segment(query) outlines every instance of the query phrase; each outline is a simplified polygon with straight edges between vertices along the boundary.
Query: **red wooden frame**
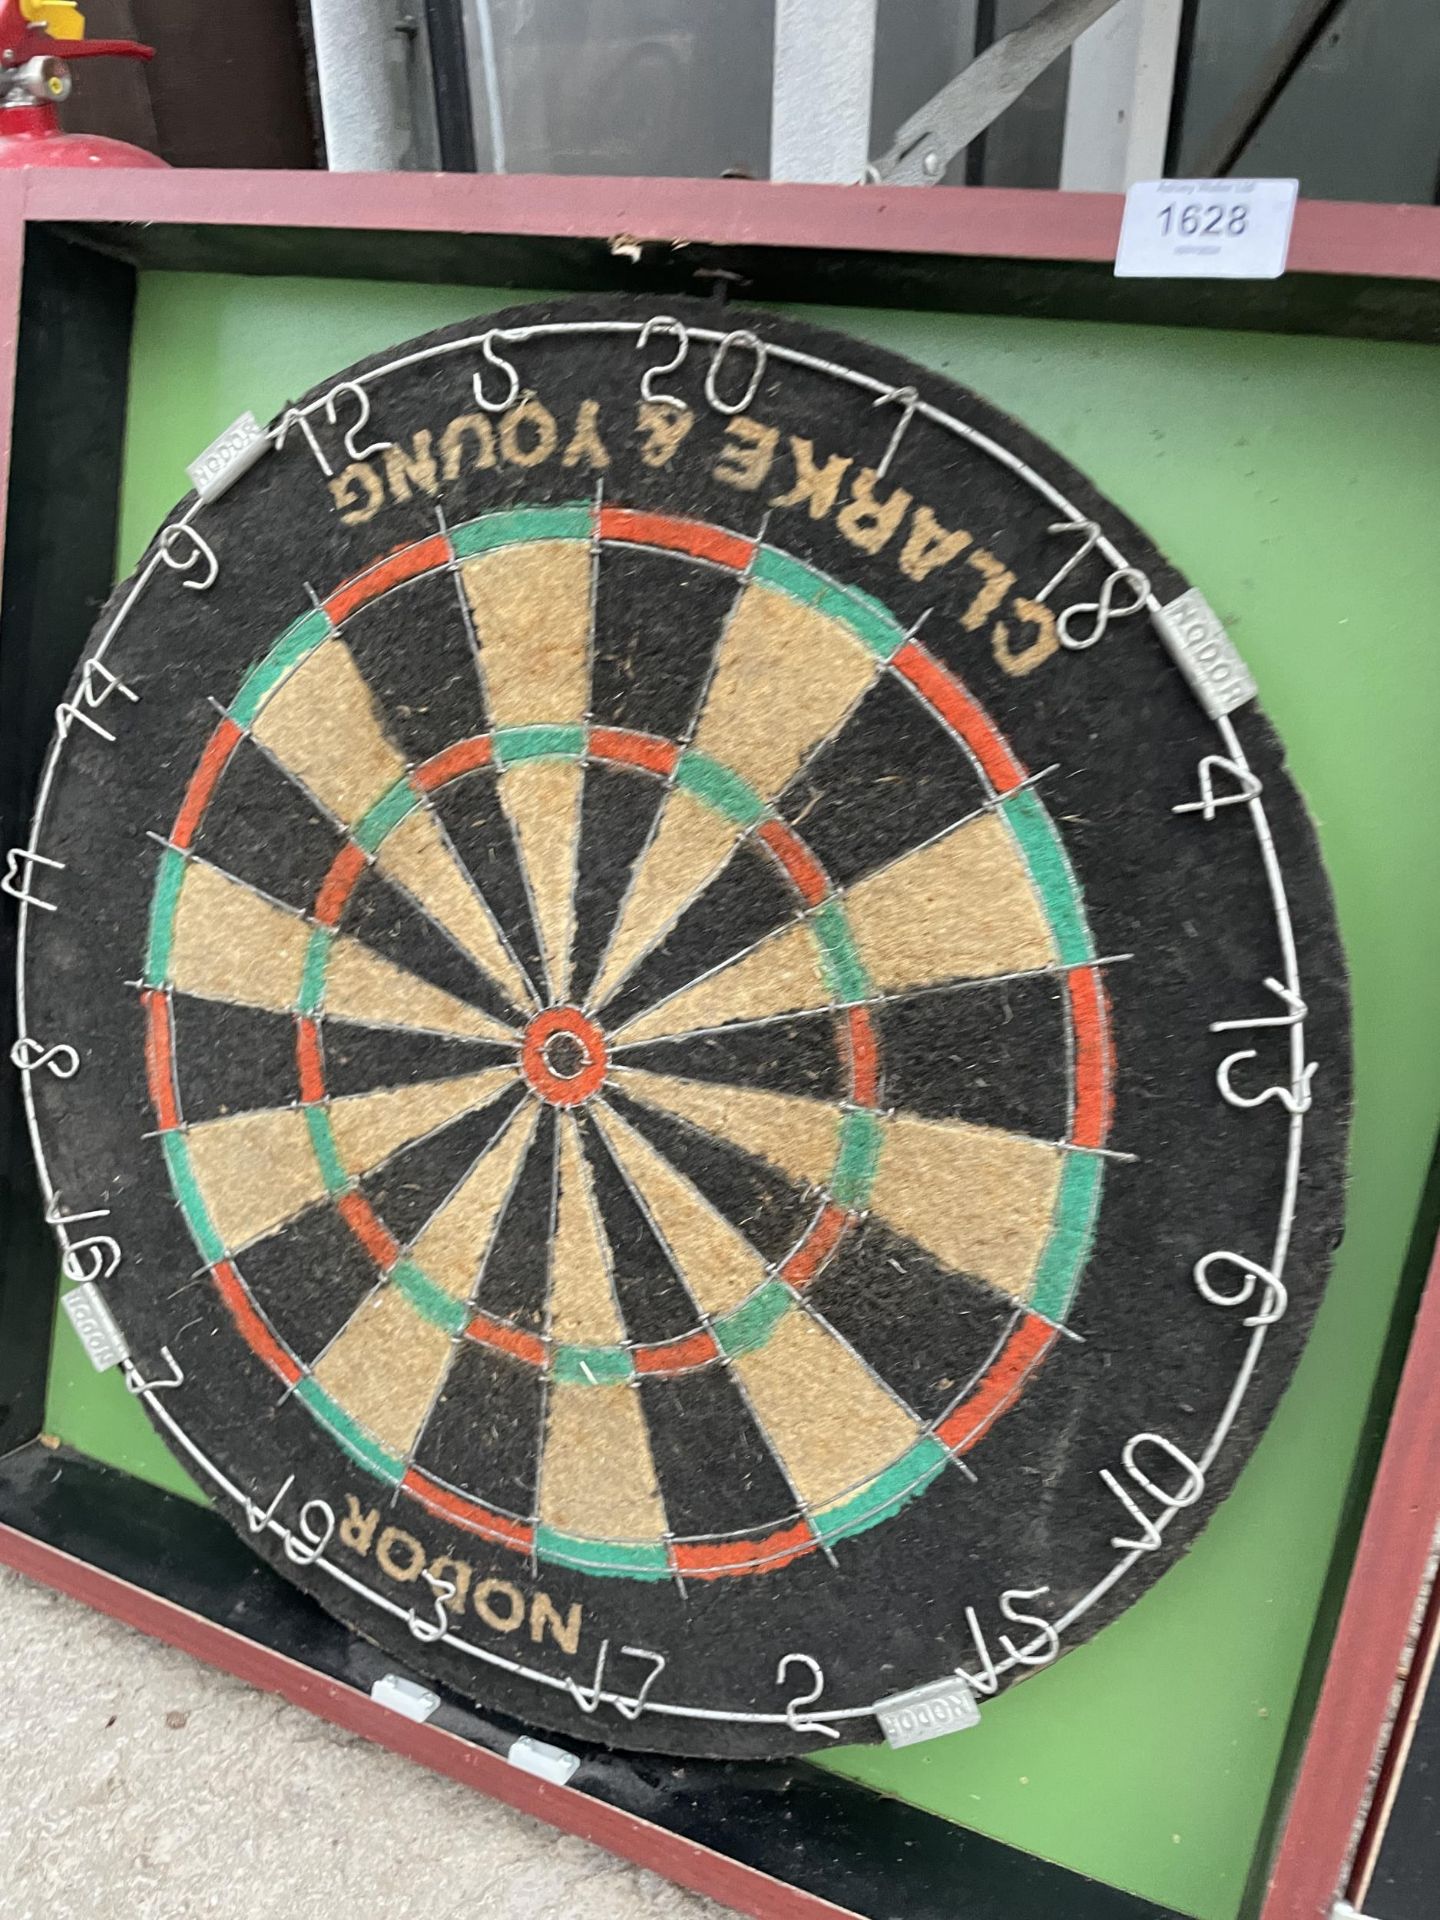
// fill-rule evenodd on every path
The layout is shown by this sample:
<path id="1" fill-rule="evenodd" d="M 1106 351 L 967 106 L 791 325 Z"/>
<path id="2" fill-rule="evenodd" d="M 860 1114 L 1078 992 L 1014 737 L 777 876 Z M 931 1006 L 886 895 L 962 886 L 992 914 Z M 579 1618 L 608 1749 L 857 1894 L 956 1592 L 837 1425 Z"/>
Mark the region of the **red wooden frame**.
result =
<path id="1" fill-rule="evenodd" d="M 147 235 L 259 231 L 586 242 L 594 248 L 632 240 L 742 252 L 805 267 L 807 261 L 1040 263 L 1107 283 L 1123 210 L 1119 196 L 1002 190 L 789 186 L 737 181 L 240 172 L 88 172 L 35 170 L 0 174 L 0 498 L 7 482 L 24 242 L 29 223 L 98 232 L 108 246 L 147 257 Z M 1264 1905 L 1262 1920 L 1325 1920 L 1342 1885 L 1440 1506 L 1440 1267 L 1437 1251 L 1306 1756 Z M 440 1728 L 408 1722 L 351 1688 L 10 1527 L 0 1526 L 0 1561 L 393 1749 L 755 1916 L 845 1915 L 845 1910 L 590 1796 L 536 1779 Z M 1400 329 L 1386 300 L 1409 289 L 1432 300 L 1440 286 L 1440 208 L 1300 202 L 1286 281 L 1353 288 L 1352 329 L 1382 337 Z M 1231 286 L 1226 323 L 1285 324 L 1260 288 Z M 1127 282 L 1123 317 L 1142 318 L 1152 284 Z M 833 272 L 815 297 L 843 298 Z M 1025 311 L 1047 310 L 1032 290 Z M 1298 323 L 1325 330 L 1312 312 Z M 1377 282 L 1390 294 L 1368 299 Z"/>
<path id="2" fill-rule="evenodd" d="M 872 251 L 1108 264 L 1114 257 L 1124 202 L 1120 195 L 1003 189 L 843 187 L 643 178 L 181 171 L 84 173 L 37 169 L 18 176 L 24 218 L 37 221 L 198 223 L 420 232 L 449 231 L 678 241 L 805 250 Z M 1301 201 L 1297 207 L 1287 272 L 1424 280 L 1440 278 L 1440 207 Z M 0 207 L 0 232 L 18 216 Z"/>
<path id="3" fill-rule="evenodd" d="M 1404 1668 L 1409 1638 L 1440 1515 L 1440 1249 L 1436 1245 L 1347 1592 L 1263 1910 L 1263 1920 L 1328 1920 L 1335 1899 L 1346 1891 L 1358 1822 L 1370 1801 L 1371 1776 L 1388 1727 L 1393 1689 Z"/>

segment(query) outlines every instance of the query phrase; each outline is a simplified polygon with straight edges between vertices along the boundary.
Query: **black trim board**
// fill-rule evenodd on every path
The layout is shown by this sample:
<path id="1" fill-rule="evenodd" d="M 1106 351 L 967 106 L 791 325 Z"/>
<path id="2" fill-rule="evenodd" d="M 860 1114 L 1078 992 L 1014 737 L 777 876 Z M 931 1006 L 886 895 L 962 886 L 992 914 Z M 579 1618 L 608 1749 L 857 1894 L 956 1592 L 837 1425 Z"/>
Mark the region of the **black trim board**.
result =
<path id="1" fill-rule="evenodd" d="M 704 293 L 720 281 L 743 299 L 1191 327 L 1433 342 L 1440 340 L 1440 282 L 1301 272 L 1247 285 L 1239 301 L 1232 282 L 1117 280 L 1110 262 L 1024 259 L 690 242 L 642 242 L 639 259 L 619 258 L 608 240 L 596 237 L 174 223 L 63 225 L 56 229 L 145 269 L 438 282 L 455 285 L 649 293 Z"/>
<path id="2" fill-rule="evenodd" d="M 39 230 L 31 231 L 25 254 L 0 631 L 0 850 L 27 844 L 34 793 L 66 682 L 112 585 L 135 282 L 132 268 Z M 44 1222 L 23 1108 L 21 1077 L 7 1064 L 16 1035 L 14 1001 L 8 986 L 0 999 L 0 1314 L 0 1454 L 40 1431 L 56 1283 L 54 1242 Z M 7 896 L 0 903 L 0 980 L 15 977 L 17 903 Z"/>

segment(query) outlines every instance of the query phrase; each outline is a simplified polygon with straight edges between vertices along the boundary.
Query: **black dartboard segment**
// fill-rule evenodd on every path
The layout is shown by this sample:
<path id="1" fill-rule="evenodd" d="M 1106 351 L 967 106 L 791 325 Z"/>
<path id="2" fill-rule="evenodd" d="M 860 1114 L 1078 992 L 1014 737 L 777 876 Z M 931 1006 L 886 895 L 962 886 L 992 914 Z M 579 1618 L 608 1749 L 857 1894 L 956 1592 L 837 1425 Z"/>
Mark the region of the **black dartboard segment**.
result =
<path id="1" fill-rule="evenodd" d="M 677 1752 L 768 1755 L 878 1735 L 883 1702 L 959 1672 L 982 1699 L 1096 1631 L 1170 1564 L 1228 1489 L 1294 1367 L 1339 1229 L 1349 1075 L 1344 970 L 1313 834 L 1274 737 L 1172 567 L 1076 473 L 978 398 L 888 354 L 783 319 L 611 300 L 522 309 L 356 366 L 287 413 L 268 452 L 218 497 L 184 503 L 104 616 L 71 694 L 13 882 L 22 900 L 22 1050 L 42 1171 L 72 1282 L 97 1284 L 123 1336 L 125 1376 L 165 1438 L 263 1555 L 409 1668 L 559 1733 Z"/>

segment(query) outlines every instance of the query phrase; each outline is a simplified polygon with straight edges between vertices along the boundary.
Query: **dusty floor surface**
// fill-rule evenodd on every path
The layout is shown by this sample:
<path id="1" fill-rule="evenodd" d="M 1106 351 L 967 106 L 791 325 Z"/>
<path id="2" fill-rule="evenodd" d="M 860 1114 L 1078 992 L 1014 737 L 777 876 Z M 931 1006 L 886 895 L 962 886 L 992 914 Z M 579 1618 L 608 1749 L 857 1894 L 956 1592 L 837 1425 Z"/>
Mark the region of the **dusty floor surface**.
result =
<path id="1" fill-rule="evenodd" d="M 492 1915 L 527 1920 L 722 1920 L 722 1909 L 459 1787 L 8 1572 L 0 1573 L 0 1914 L 7 1920 L 270 1920 L 469 1920 Z"/>

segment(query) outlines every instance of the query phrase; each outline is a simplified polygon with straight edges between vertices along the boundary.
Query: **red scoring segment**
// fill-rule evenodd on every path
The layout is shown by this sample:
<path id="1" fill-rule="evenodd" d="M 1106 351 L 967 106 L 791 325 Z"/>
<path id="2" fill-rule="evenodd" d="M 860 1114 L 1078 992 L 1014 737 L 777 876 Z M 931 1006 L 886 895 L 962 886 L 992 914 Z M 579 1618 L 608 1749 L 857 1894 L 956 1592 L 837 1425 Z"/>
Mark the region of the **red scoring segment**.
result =
<path id="1" fill-rule="evenodd" d="M 1024 783 L 1025 772 L 989 719 L 957 679 L 912 639 L 895 653 L 891 666 L 919 692 L 931 707 L 971 749 L 998 795 L 1008 794 Z"/>
<path id="2" fill-rule="evenodd" d="M 1000 1353 L 969 1394 L 936 1426 L 936 1437 L 953 1453 L 963 1453 L 975 1445 L 1018 1396 L 1027 1378 L 1057 1338 L 1057 1329 L 1037 1315 L 1024 1313 L 1014 1327 Z"/>
<path id="3" fill-rule="evenodd" d="M 600 509 L 598 530 L 601 540 L 649 546 L 687 554 L 742 573 L 753 558 L 757 542 L 701 522 L 658 513 L 613 507 Z"/>
<path id="4" fill-rule="evenodd" d="M 783 868 L 807 907 L 819 905 L 830 892 L 830 881 L 815 857 L 794 832 L 778 819 L 764 821 L 756 830 L 757 836 Z"/>
<path id="5" fill-rule="evenodd" d="M 188 850 L 207 806 L 234 749 L 243 736 L 242 729 L 227 716 L 222 719 L 207 743 L 187 791 L 171 835 L 171 844 L 182 851 Z"/>
<path id="6" fill-rule="evenodd" d="M 576 1006 L 562 1006 L 545 1010 L 531 1021 L 525 1032 L 520 1056 L 522 1072 L 532 1089 L 550 1104 L 565 1107 L 578 1105 L 591 1097 L 603 1083 L 609 1064 L 608 1050 L 599 1028 Z"/>
<path id="7" fill-rule="evenodd" d="M 324 610 L 334 626 L 339 626 L 348 615 L 380 594 L 421 575 L 447 565 L 451 558 L 450 542 L 442 535 L 435 536 L 397 549 L 364 572 L 345 583 L 324 603 Z"/>
<path id="8" fill-rule="evenodd" d="M 1076 1146 L 1090 1148 L 1102 1147 L 1109 1130 L 1113 1100 L 1108 1046 L 1109 1010 L 1105 985 L 1097 967 L 1079 967 L 1068 970 L 1067 979 L 1075 1040 L 1074 1082 L 1075 1086 L 1071 1138 Z"/>

